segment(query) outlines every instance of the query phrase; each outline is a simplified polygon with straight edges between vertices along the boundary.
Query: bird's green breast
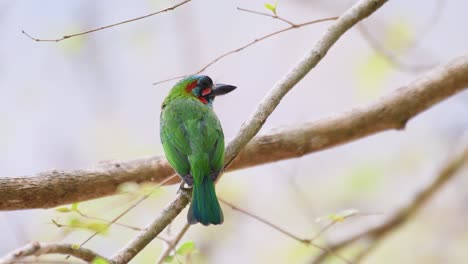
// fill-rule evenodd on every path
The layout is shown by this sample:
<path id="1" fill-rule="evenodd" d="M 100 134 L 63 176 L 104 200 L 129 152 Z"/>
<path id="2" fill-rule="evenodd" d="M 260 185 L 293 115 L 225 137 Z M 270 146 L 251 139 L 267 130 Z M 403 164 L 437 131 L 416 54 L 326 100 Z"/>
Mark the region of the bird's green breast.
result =
<path id="1" fill-rule="evenodd" d="M 165 104 L 161 114 L 160 124 L 161 128 L 161 138 L 162 144 L 169 162 L 179 175 L 183 176 L 188 174 L 192 175 L 195 182 L 201 181 L 203 177 L 207 177 L 220 171 L 223 165 L 224 159 L 224 135 L 219 121 L 213 110 L 210 106 L 201 103 L 198 99 L 189 97 L 178 97 L 171 100 Z"/>

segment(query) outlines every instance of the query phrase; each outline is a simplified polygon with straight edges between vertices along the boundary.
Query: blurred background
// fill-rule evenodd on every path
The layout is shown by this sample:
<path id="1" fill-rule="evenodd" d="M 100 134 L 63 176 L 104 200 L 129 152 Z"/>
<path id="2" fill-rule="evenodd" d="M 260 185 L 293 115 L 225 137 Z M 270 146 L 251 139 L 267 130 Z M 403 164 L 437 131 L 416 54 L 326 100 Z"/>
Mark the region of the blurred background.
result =
<path id="1" fill-rule="evenodd" d="M 21 29 L 38 38 L 50 39 L 110 24 L 156 11 L 174 5 L 173 1 L 146 0 L 136 1 L 107 0 L 43 1 L 0 0 L 0 177 L 30 175 L 52 169 L 66 170 L 89 167 L 103 160 L 126 159 L 163 154 L 159 138 L 159 118 L 160 104 L 175 80 L 155 86 L 151 84 L 175 76 L 193 73 L 220 55 L 288 25 L 270 18 L 238 11 L 236 7 L 266 12 L 265 1 L 193 1 L 173 11 L 128 24 L 59 42 L 34 42 L 21 33 Z M 464 92 L 443 102 L 411 120 L 404 132 L 388 131 L 342 146 L 294 159 L 229 173 L 225 175 L 217 188 L 219 196 L 282 227 L 303 238 L 312 237 L 326 222 L 316 220 L 349 209 L 378 214 L 351 218 L 335 226 L 318 239 L 317 243 L 346 237 L 389 215 L 419 188 L 453 152 L 460 139 L 468 130 L 468 93 Z M 468 37 L 460 27 L 466 24 L 467 1 L 414 1 L 392 0 L 363 23 L 363 28 L 356 27 L 345 34 L 315 69 L 287 95 L 260 132 L 330 116 L 370 102 L 413 80 L 428 68 L 466 52 Z M 314 44 L 331 22 L 324 22 L 278 35 L 223 59 L 204 72 L 216 81 L 237 85 L 238 89 L 228 96 L 217 99 L 215 109 L 223 125 L 227 141 L 235 135 L 240 126 L 271 86 Z M 453 180 L 413 219 L 386 239 L 365 259 L 364 263 L 468 263 L 468 231 L 465 220 L 468 216 L 467 170 Z M 214 227 L 193 226 L 181 242 L 193 241 L 196 249 L 188 258 L 195 263 L 304 263 L 320 252 L 296 241 L 255 220 L 224 206 L 225 224 Z M 60 241 L 79 244 L 97 230 L 103 230 L 103 222 L 82 217 L 75 213 L 51 209 L 0 212 L 0 256 L 30 241 Z M 339 15 L 351 5 L 350 1 L 278 1 L 278 15 L 298 23 Z M 125 184 L 118 195 L 78 204 L 78 208 L 87 215 L 108 219 L 116 216 L 149 189 L 150 185 Z M 122 223 L 142 227 L 149 223 L 175 195 L 176 186 L 162 188 L 122 219 Z M 87 246 L 109 257 L 137 233 L 127 228 L 114 226 L 88 242 Z M 154 263 L 165 247 L 161 241 L 155 240 L 131 263 Z M 185 210 L 163 235 L 168 237 L 176 233 L 185 222 Z M 372 47 L 369 35 L 386 51 L 393 53 L 391 61 Z M 331 258 L 328 263 L 344 263 Z M 58 228 L 52 221 L 65 225 Z M 64 256 L 51 258 L 64 261 Z"/>

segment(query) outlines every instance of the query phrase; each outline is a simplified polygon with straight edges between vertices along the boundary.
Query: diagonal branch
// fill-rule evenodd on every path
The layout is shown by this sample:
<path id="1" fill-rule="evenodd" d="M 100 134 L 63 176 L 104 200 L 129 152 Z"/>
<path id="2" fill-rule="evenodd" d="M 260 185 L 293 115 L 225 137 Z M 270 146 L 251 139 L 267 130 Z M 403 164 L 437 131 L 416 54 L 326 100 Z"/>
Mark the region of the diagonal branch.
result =
<path id="1" fill-rule="evenodd" d="M 286 159 L 294 158 L 342 144 L 387 130 L 403 128 L 408 120 L 453 95 L 464 90 L 468 87 L 468 53 L 426 73 L 414 81 L 394 91 L 371 104 L 359 107 L 343 113 L 323 119 L 275 130 L 267 134 L 255 137 L 240 153 L 227 169 L 229 171 L 245 168 Z M 132 181 L 137 182 L 152 181 L 161 182 L 169 176 L 175 174 L 163 156 L 151 157 L 125 161 L 111 161 L 99 164 L 96 168 L 70 171 L 59 171 L 55 170 L 28 176 L 12 178 L 0 178 L 0 210 L 13 210 L 35 208 L 48 208 L 70 203 L 92 199 L 114 194 L 121 183 Z M 169 184 L 177 183 L 179 178 L 174 178 Z"/>
<path id="2" fill-rule="evenodd" d="M 121 25 L 150 17 L 164 12 L 170 11 L 191 1 L 192 0 L 186 0 L 184 1 L 179 3 L 175 5 L 165 9 L 152 13 L 142 16 L 130 19 L 116 23 L 89 30 L 81 32 L 68 35 L 65 35 L 60 38 L 54 39 L 42 39 L 36 38 L 32 36 L 23 30 L 22 29 L 22 34 L 26 35 L 29 38 L 37 42 L 58 42 L 75 37 L 80 36 L 98 31 Z"/>
<path id="3" fill-rule="evenodd" d="M 87 262 L 91 262 L 96 258 L 101 258 L 107 260 L 106 258 L 100 255 L 89 249 L 78 247 L 71 244 L 45 243 L 32 242 L 28 244 L 23 247 L 16 250 L 8 254 L 4 257 L 0 259 L 0 264 L 5 264 L 22 263 L 22 258 L 30 256 L 38 256 L 46 254 L 68 254 L 83 260 Z"/>
<path id="4" fill-rule="evenodd" d="M 149 244 L 156 236 L 163 231 L 165 227 L 171 223 L 175 218 L 185 207 L 189 202 L 190 194 L 182 191 L 178 193 L 178 194 L 173 202 L 167 205 L 156 219 L 145 228 L 145 230 L 141 232 L 135 237 L 131 240 L 120 250 L 111 258 L 112 263 L 121 264 L 127 263 Z"/>
<path id="5" fill-rule="evenodd" d="M 254 137 L 266 121 L 268 117 L 274 110 L 286 93 L 294 87 L 326 54 L 331 47 L 344 33 L 358 22 L 371 14 L 384 4 L 387 0 L 361 0 L 339 17 L 310 51 L 281 79 L 274 85 L 259 104 L 253 113 L 241 127 L 235 138 L 230 142 L 226 149 L 225 161 L 224 166 L 227 167 L 239 153 L 242 148 Z M 174 201 L 167 205 L 161 214 L 148 226 L 146 230 L 141 232 L 132 240 L 118 252 L 113 256 L 111 260 L 116 263 L 127 263 L 135 256 L 161 232 L 181 211 L 190 201 L 190 191 L 180 191 Z"/>
<path id="6" fill-rule="evenodd" d="M 328 247 L 334 252 L 342 249 L 351 244 L 360 240 L 366 240 L 366 243 L 371 245 L 380 242 L 388 235 L 410 220 L 414 215 L 418 213 L 421 208 L 451 179 L 463 168 L 463 166 L 468 164 L 468 141 L 466 141 L 461 144 L 461 149 L 453 155 L 451 159 L 447 161 L 428 183 L 421 188 L 408 202 L 380 224 L 369 228 L 349 237 L 334 243 Z M 323 252 L 311 263 L 322 263 L 330 253 L 327 252 Z M 363 257 L 367 253 L 365 248 L 362 254 L 358 254 L 358 258 Z"/>

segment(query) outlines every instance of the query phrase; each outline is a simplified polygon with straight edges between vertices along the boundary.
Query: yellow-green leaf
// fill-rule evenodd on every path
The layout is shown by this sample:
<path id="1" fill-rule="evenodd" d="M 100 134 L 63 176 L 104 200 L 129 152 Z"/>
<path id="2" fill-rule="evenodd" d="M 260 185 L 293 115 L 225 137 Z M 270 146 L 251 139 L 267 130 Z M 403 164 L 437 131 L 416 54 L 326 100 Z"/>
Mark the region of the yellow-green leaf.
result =
<path id="1" fill-rule="evenodd" d="M 105 233 L 107 231 L 108 227 L 108 225 L 104 223 L 93 222 L 86 224 L 86 228 L 90 229 L 91 230 L 96 232 Z"/>
<path id="2" fill-rule="evenodd" d="M 166 256 L 164 260 L 165 263 L 171 263 L 174 259 L 174 255 L 169 255 L 171 256 Z"/>
<path id="3" fill-rule="evenodd" d="M 56 208 L 55 211 L 62 213 L 67 213 L 72 211 L 68 208 L 66 207 L 58 207 L 60 208 Z"/>
<path id="4" fill-rule="evenodd" d="M 264 4 L 265 8 L 273 12 L 275 16 L 276 14 L 277 16 L 277 4 L 278 4 L 277 0 L 273 3 L 274 4 L 268 3 Z"/>
<path id="5" fill-rule="evenodd" d="M 80 219 L 76 218 L 71 218 L 70 220 L 69 218 L 68 225 L 72 227 L 75 226 L 79 226 L 83 225 L 82 221 Z"/>
<path id="6" fill-rule="evenodd" d="M 80 245 L 78 244 L 72 244 L 71 247 L 72 249 L 76 250 L 80 248 Z"/>
<path id="7" fill-rule="evenodd" d="M 274 6 L 272 4 L 268 3 L 266 3 L 265 6 L 268 10 L 273 11 L 275 10 Z"/>
<path id="8" fill-rule="evenodd" d="M 106 260 L 100 257 L 97 257 L 93 259 L 91 263 L 94 264 L 106 264 L 110 263 Z"/>
<path id="9" fill-rule="evenodd" d="M 186 255 L 192 253 L 195 249 L 195 243 L 192 241 L 188 241 L 179 246 L 179 247 L 176 252 L 176 254 L 181 255 Z"/>
<path id="10" fill-rule="evenodd" d="M 78 211 L 78 207 L 79 203 L 74 203 L 71 205 L 71 209 L 69 210 L 74 211 Z"/>

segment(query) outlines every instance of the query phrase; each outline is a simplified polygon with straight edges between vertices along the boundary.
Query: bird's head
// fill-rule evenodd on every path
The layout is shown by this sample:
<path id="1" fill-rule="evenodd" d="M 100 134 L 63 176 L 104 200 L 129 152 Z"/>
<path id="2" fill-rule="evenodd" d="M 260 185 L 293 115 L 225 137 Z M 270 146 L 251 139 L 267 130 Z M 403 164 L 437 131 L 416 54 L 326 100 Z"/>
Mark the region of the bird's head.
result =
<path id="1" fill-rule="evenodd" d="M 212 106 L 215 97 L 226 94 L 237 88 L 231 85 L 223 84 L 219 84 L 214 85 L 212 80 L 210 77 L 203 75 L 192 75 L 181 80 L 173 87 L 165 101 L 171 97 L 186 96 L 197 98 L 201 102 L 207 105 Z"/>

